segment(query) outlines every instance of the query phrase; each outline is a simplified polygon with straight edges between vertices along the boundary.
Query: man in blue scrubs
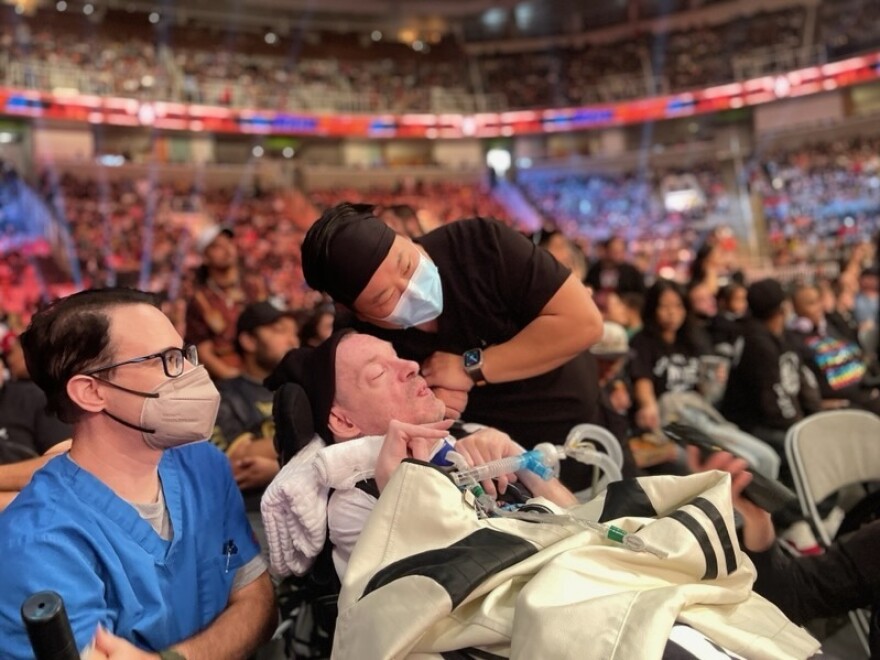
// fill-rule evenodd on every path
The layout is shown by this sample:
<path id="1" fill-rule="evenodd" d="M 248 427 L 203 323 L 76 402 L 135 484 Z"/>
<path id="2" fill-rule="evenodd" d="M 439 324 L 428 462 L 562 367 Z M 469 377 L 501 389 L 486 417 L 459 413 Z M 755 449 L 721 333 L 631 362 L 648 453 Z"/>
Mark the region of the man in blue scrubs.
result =
<path id="1" fill-rule="evenodd" d="M 47 463 L 0 517 L 0 636 L 3 658 L 33 657 L 19 613 L 22 602 L 35 591 L 54 590 L 63 597 L 79 650 L 93 645 L 89 658 L 189 660 L 246 657 L 271 634 L 276 618 L 272 587 L 244 511 L 242 499 L 225 456 L 204 439 L 210 436 L 220 398 L 198 358 L 147 294 L 123 289 L 78 292 L 37 314 L 22 339 L 30 375 L 46 394 L 49 409 L 74 426 L 71 450 Z"/>

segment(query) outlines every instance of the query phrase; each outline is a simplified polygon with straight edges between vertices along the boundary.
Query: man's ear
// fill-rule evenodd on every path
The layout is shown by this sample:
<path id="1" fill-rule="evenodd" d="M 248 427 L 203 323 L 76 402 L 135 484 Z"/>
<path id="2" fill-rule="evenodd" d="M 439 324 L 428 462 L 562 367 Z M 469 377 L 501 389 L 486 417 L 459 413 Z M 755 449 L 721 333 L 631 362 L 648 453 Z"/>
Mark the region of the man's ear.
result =
<path id="1" fill-rule="evenodd" d="M 360 428 L 354 424 L 341 406 L 334 404 L 331 409 L 328 421 L 328 427 L 332 434 L 341 441 L 350 440 L 358 437 L 362 435 Z"/>
<path id="2" fill-rule="evenodd" d="M 238 342 L 244 351 L 250 353 L 256 352 L 257 339 L 249 332 L 243 332 L 238 335 Z"/>
<path id="3" fill-rule="evenodd" d="M 67 382 L 66 389 L 67 394 L 71 401 L 84 411 L 97 413 L 103 410 L 106 402 L 102 390 L 98 385 L 98 381 L 91 377 L 83 375 L 76 375 Z"/>

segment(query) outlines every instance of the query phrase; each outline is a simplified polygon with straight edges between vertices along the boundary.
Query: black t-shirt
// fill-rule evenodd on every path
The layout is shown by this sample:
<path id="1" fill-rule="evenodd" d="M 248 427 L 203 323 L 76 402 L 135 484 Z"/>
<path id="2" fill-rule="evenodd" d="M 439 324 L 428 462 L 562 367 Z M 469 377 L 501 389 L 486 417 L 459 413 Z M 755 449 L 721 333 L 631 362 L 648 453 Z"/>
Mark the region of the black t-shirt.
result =
<path id="1" fill-rule="evenodd" d="M 417 240 L 439 269 L 443 293 L 443 312 L 438 318 L 438 332 L 430 333 L 414 328 L 399 330 L 382 329 L 361 321 L 354 322 L 357 329 L 391 342 L 401 357 L 422 362 L 436 351 L 460 354 L 471 348 L 483 348 L 508 341 L 535 318 L 568 277 L 570 273 L 550 255 L 513 230 L 493 220 L 475 218 L 451 223 L 433 231 Z M 504 430 L 527 449 L 542 441 L 562 442 L 573 425 L 595 421 L 598 396 L 597 367 L 594 358 L 585 352 L 565 364 L 545 374 L 514 382 L 485 385 L 471 389 L 465 416 L 467 420 Z"/>
<path id="2" fill-rule="evenodd" d="M 244 434 L 251 433 L 255 439 L 274 437 L 274 420 L 272 415 L 273 403 L 273 393 L 261 383 L 242 376 L 218 382 L 221 399 L 214 431 L 212 442 L 225 452 L 235 440 Z M 264 488 L 255 488 L 243 492 L 247 511 L 259 511 L 261 496 Z"/>
<path id="3" fill-rule="evenodd" d="M 251 433 L 256 438 L 267 437 L 271 439 L 274 435 L 274 423 L 272 415 L 273 393 L 262 384 L 243 376 L 218 382 L 221 399 L 212 440 L 223 452 L 242 434 Z"/>
<path id="4" fill-rule="evenodd" d="M 73 427 L 62 422 L 55 416 L 45 412 L 46 398 L 39 386 L 28 380 L 16 380 L 0 385 L 0 464 L 11 463 L 41 455 L 58 443 L 71 437 Z"/>
<path id="5" fill-rule="evenodd" d="M 735 318 L 725 313 L 719 313 L 709 321 L 706 328 L 708 335 L 715 350 L 719 355 L 729 358 L 733 357 L 736 350 L 736 347 L 746 329 L 745 318 Z"/>
<path id="6" fill-rule="evenodd" d="M 700 352 L 679 340 L 669 344 L 659 338 L 642 331 L 631 339 L 631 346 L 634 356 L 629 365 L 632 382 L 647 378 L 651 380 L 656 398 L 660 398 L 665 392 L 685 392 L 695 390 L 699 382 Z"/>
<path id="7" fill-rule="evenodd" d="M 620 294 L 629 293 L 645 293 L 644 275 L 636 267 L 628 263 L 622 263 L 618 265 L 607 264 L 600 261 L 590 268 L 585 279 L 587 284 L 596 290 L 614 291 Z"/>
<path id="8" fill-rule="evenodd" d="M 812 400 L 816 395 L 814 383 L 806 382 L 802 361 L 786 333 L 778 337 L 758 321 L 750 321 L 747 326 L 740 354 L 734 358 L 720 409 L 725 418 L 746 430 L 762 427 L 785 430 L 804 417 L 815 404 Z"/>

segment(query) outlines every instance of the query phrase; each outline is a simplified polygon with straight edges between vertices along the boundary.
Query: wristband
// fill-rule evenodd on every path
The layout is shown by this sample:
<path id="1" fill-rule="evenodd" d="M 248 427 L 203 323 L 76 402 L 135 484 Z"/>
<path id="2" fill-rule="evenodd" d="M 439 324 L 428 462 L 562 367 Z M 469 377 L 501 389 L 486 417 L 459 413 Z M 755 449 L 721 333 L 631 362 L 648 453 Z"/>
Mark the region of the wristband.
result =
<path id="1" fill-rule="evenodd" d="M 166 649 L 159 652 L 159 658 L 162 660 L 187 660 L 184 655 L 173 649 Z"/>

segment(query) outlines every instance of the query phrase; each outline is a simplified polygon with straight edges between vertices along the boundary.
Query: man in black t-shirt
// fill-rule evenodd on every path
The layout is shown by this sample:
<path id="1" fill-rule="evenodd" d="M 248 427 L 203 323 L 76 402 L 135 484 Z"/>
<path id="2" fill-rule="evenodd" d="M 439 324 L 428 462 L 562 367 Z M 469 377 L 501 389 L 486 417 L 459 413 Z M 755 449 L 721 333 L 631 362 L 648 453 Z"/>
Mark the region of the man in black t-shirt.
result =
<path id="1" fill-rule="evenodd" d="M 401 357 L 418 361 L 429 385 L 447 406 L 447 416 L 457 418 L 467 407 L 467 419 L 503 430 L 527 448 L 543 441 L 561 442 L 575 424 L 594 421 L 598 395 L 595 361 L 584 351 L 602 336 L 602 320 L 587 290 L 568 270 L 526 238 L 496 221 L 478 218 L 450 223 L 414 241 L 396 235 L 371 214 L 372 206 L 341 204 L 326 212 L 309 231 L 302 247 L 304 276 L 311 287 L 327 293 L 354 312 L 356 329 L 390 341 Z M 586 469 L 577 476 L 562 474 L 572 488 L 586 486 Z"/>
<path id="2" fill-rule="evenodd" d="M 752 284 L 748 290 L 748 301 L 752 318 L 747 324 L 740 353 L 734 358 L 724 398 L 720 408 L 726 418 L 774 447 L 780 455 L 784 457 L 784 440 L 787 429 L 807 415 L 818 410 L 820 406 L 815 380 L 803 364 L 784 327 L 784 312 L 782 306 L 786 296 L 777 280 L 767 279 Z"/>
<path id="3" fill-rule="evenodd" d="M 212 441 L 225 452 L 231 461 L 235 478 L 244 495 L 248 511 L 259 512 L 259 499 L 264 488 L 278 472 L 279 466 L 274 446 L 273 393 L 263 385 L 263 381 L 277 365 L 288 351 L 299 346 L 296 323 L 291 313 L 277 308 L 268 302 L 249 304 L 238 318 L 236 332 L 236 349 L 241 357 L 242 373 L 237 377 L 218 383 L 221 399 Z"/>
<path id="4" fill-rule="evenodd" d="M 622 237 L 612 236 L 602 244 L 602 251 L 600 260 L 589 269 L 586 278 L 586 283 L 598 291 L 614 291 L 619 294 L 632 293 L 644 294 L 646 290 L 643 273 L 630 263 L 626 261 L 626 245 Z"/>

